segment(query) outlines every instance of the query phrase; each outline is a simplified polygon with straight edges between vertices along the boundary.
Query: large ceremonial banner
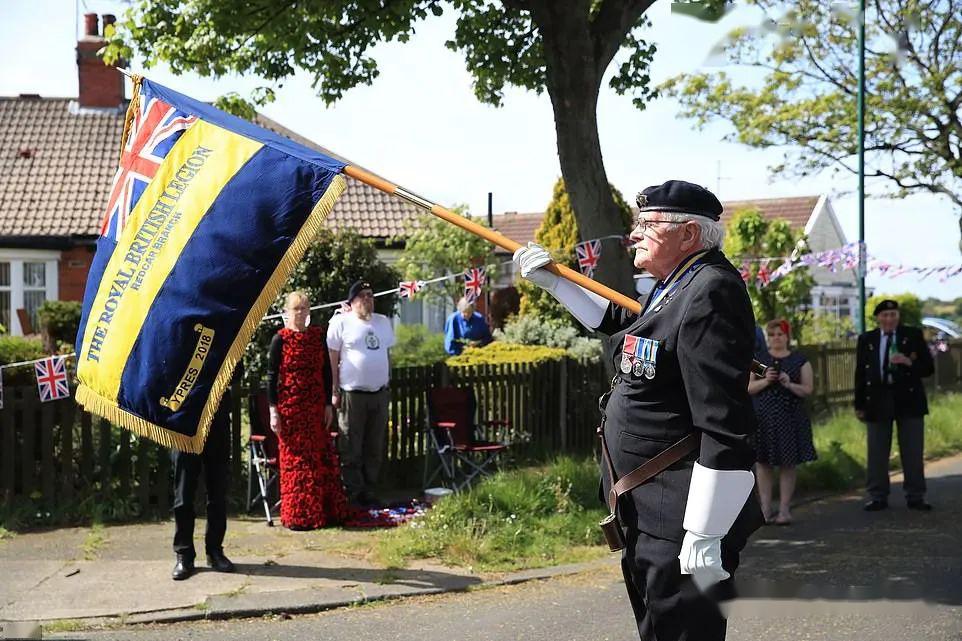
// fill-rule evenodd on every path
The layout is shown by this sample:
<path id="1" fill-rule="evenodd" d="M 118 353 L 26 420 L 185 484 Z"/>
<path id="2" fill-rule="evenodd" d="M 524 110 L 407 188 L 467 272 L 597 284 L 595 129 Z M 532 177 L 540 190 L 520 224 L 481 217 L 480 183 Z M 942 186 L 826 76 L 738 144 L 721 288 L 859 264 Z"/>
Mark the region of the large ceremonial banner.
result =
<path id="1" fill-rule="evenodd" d="M 345 187 L 343 163 L 145 79 L 136 78 L 121 147 L 121 157 L 87 283 L 77 344 L 78 379 L 77 400 L 88 410 L 166 446 L 197 453 L 202 450 L 214 414 L 251 336 Z"/>

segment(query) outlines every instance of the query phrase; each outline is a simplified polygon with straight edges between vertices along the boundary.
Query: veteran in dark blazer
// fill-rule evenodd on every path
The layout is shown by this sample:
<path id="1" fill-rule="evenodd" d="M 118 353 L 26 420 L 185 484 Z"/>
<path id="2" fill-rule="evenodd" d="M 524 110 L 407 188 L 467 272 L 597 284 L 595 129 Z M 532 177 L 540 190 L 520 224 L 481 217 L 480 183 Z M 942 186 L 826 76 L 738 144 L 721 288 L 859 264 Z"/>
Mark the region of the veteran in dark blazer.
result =
<path id="1" fill-rule="evenodd" d="M 927 511 L 932 507 L 925 501 L 924 452 L 924 417 L 928 412 L 926 393 L 921 379 L 933 375 L 934 369 L 933 361 L 920 328 L 901 325 L 898 304 L 895 300 L 882 300 L 874 310 L 878 328 L 860 335 L 857 344 L 854 405 L 857 417 L 867 423 L 867 502 L 863 508 L 868 511 L 879 511 L 888 508 L 889 482 L 889 462 L 892 438 L 892 423 L 896 422 L 900 454 L 904 477 L 903 485 L 907 506 L 911 509 Z"/>
<path id="2" fill-rule="evenodd" d="M 544 249 L 532 243 L 514 254 L 523 276 L 547 289 L 586 326 L 610 336 L 610 354 L 617 372 L 605 410 L 604 435 L 616 475 L 621 478 L 684 437 L 695 435 L 693 452 L 621 498 L 616 506 L 626 541 L 622 559 L 623 574 L 641 640 L 668 641 L 680 639 L 720 640 L 725 638 L 726 622 L 714 600 L 733 596 L 732 577 L 748 535 L 763 521 L 756 501 L 748 499 L 754 486 L 754 415 L 747 388 L 754 347 L 755 323 L 749 297 L 739 273 L 722 254 L 721 204 L 709 190 L 680 180 L 644 189 L 638 196 L 639 214 L 631 235 L 636 267 L 648 270 L 660 280 L 644 300 L 642 315 L 628 315 L 605 300 L 541 268 L 551 260 Z M 603 463 L 602 480 L 606 494 L 612 483 Z"/>

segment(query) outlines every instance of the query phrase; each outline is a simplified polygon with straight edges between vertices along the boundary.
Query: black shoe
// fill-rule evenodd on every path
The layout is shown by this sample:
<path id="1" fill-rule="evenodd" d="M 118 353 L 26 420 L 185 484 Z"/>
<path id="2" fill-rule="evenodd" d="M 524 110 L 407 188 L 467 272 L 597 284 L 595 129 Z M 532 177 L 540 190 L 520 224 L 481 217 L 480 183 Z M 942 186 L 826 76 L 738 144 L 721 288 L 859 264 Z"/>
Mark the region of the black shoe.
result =
<path id="1" fill-rule="evenodd" d="M 888 502 L 884 500 L 871 500 L 866 503 L 863 508 L 866 511 L 872 512 L 876 511 L 880 511 L 888 508 Z"/>
<path id="2" fill-rule="evenodd" d="M 176 562 L 171 575 L 173 580 L 177 581 L 184 580 L 190 577 L 195 572 L 194 558 L 185 555 L 177 554 L 176 557 Z"/>
<path id="3" fill-rule="evenodd" d="M 233 563 L 226 557 L 222 551 L 215 552 L 207 552 L 207 563 L 209 567 L 215 571 L 225 573 L 234 573 L 236 568 Z"/>
<path id="4" fill-rule="evenodd" d="M 933 509 L 931 504 L 929 504 L 922 499 L 908 501 L 907 504 L 908 509 L 923 511 L 930 511 Z"/>

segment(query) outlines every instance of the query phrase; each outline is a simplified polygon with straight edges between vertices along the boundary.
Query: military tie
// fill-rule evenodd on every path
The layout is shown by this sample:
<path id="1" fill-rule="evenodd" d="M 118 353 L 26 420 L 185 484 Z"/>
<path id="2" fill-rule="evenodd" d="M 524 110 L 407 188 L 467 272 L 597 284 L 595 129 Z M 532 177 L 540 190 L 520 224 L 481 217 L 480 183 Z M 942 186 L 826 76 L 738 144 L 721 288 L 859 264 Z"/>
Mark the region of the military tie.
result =
<path id="1" fill-rule="evenodd" d="M 889 360 L 891 345 L 893 336 L 891 332 L 885 332 L 886 337 L 882 365 L 882 380 L 887 385 L 892 383 L 892 377 L 889 369 L 890 365 Z"/>

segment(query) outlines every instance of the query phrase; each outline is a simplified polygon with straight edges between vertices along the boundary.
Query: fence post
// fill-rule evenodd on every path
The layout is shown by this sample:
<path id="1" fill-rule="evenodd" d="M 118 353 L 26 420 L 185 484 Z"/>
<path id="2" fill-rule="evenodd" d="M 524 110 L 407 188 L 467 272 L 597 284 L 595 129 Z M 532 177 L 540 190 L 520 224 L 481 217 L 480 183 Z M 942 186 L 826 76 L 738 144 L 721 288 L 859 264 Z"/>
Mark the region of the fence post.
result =
<path id="1" fill-rule="evenodd" d="M 826 410 L 830 407 L 830 401 L 828 357 L 827 346 L 823 344 L 819 346 L 820 369 L 820 385 L 822 392 L 823 405 Z"/>

